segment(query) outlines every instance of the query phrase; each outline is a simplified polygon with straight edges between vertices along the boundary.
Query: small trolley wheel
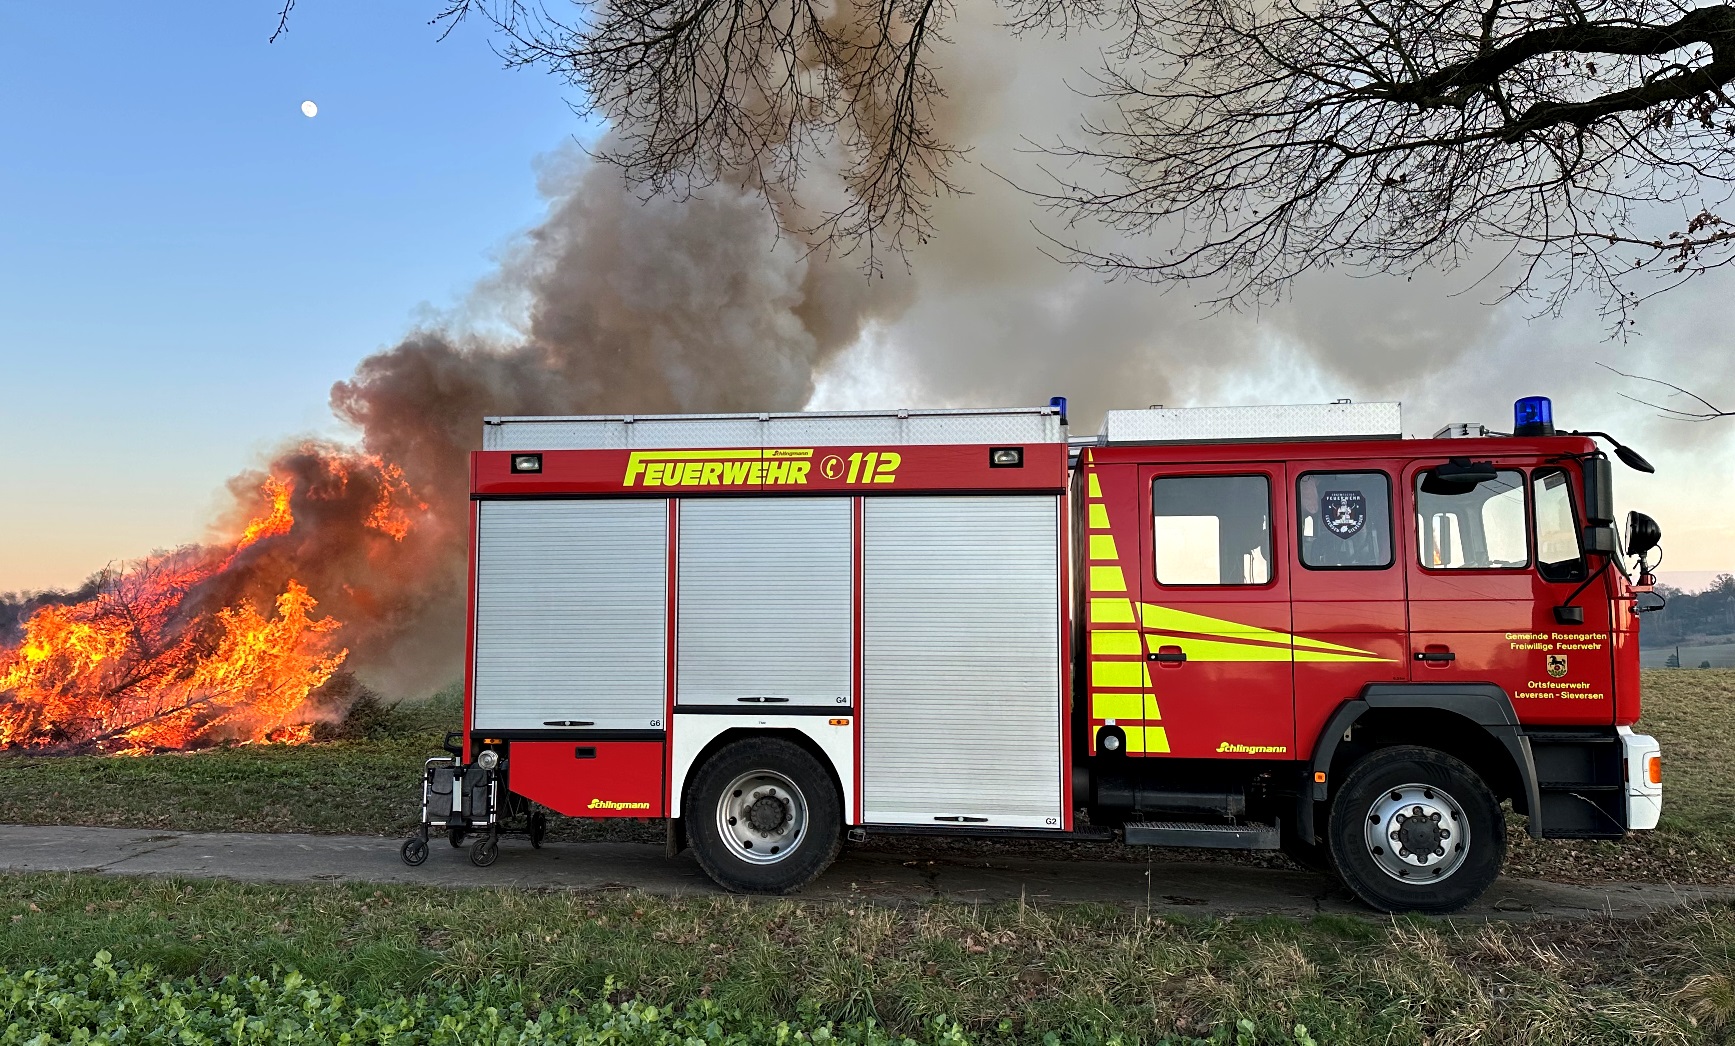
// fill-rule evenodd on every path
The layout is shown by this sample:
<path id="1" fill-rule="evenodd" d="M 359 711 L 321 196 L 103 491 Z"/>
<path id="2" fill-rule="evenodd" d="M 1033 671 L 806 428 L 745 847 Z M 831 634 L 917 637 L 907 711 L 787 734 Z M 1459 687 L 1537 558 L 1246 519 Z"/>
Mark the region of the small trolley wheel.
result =
<path id="1" fill-rule="evenodd" d="M 427 839 L 419 834 L 410 836 L 402 845 L 400 851 L 401 858 L 408 866 L 419 866 L 425 862 L 429 854 L 429 848 Z"/>
<path id="2" fill-rule="evenodd" d="M 459 848 L 463 846 L 466 838 L 466 831 L 462 828 L 452 828 L 448 830 L 448 840 L 452 848 Z"/>
<path id="3" fill-rule="evenodd" d="M 477 867 L 487 867 L 492 865 L 497 859 L 499 852 L 498 844 L 492 833 L 478 839 L 472 846 L 470 852 L 470 862 Z"/>
<path id="4" fill-rule="evenodd" d="M 541 848 L 547 833 L 547 817 L 544 812 L 536 811 L 529 816 L 528 831 L 529 840 L 533 848 Z"/>

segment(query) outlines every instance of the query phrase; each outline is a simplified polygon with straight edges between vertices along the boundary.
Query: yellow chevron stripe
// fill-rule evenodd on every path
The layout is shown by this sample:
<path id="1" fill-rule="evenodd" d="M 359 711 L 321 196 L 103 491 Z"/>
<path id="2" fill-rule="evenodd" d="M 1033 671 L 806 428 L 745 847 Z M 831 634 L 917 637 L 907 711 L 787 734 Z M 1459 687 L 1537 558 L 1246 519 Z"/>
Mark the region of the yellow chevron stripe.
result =
<path id="1" fill-rule="evenodd" d="M 1110 526 L 1105 506 L 1099 503 L 1089 503 L 1088 508 L 1088 525 L 1091 530 L 1108 530 Z"/>
<path id="2" fill-rule="evenodd" d="M 1161 632 L 1186 632 L 1242 641 L 1257 640 L 1295 646 L 1298 651 L 1305 649 L 1320 652 L 1332 652 L 1355 655 L 1363 659 L 1388 660 L 1366 650 L 1257 627 L 1236 622 L 1150 604 L 1140 604 L 1145 628 Z"/>
<path id="3" fill-rule="evenodd" d="M 1143 695 L 1135 693 L 1096 693 L 1091 696 L 1091 718 L 1105 720 L 1137 720 L 1143 717 Z"/>
<path id="4" fill-rule="evenodd" d="M 1089 539 L 1089 559 L 1101 561 L 1118 561 L 1119 557 L 1114 538 L 1111 534 L 1090 534 Z"/>
<path id="5" fill-rule="evenodd" d="M 1088 497 L 1094 499 L 1099 499 L 1103 496 L 1101 490 L 1098 478 L 1096 474 L 1093 472 L 1087 475 L 1088 493 Z"/>
<path id="6" fill-rule="evenodd" d="M 1125 598 L 1112 598 L 1098 597 L 1090 599 L 1090 619 L 1093 624 L 1136 624 L 1134 615 L 1132 600 Z"/>
<path id="7" fill-rule="evenodd" d="M 1092 655 L 1119 655 L 1138 656 L 1144 653 L 1139 632 L 1131 630 L 1093 630 L 1090 634 L 1090 651 Z"/>
<path id="8" fill-rule="evenodd" d="M 1089 566 L 1089 578 L 1090 590 L 1094 593 L 1114 593 L 1127 591 L 1126 579 L 1119 565 L 1099 566 Z"/>
<path id="9" fill-rule="evenodd" d="M 1171 751 L 1166 734 L 1166 728 L 1148 726 L 1143 729 L 1145 752 L 1149 753 L 1166 754 Z"/>
<path id="10" fill-rule="evenodd" d="M 1389 662 L 1397 659 L 1384 658 L 1370 653 L 1339 653 L 1295 648 L 1294 653 L 1294 660 L 1298 662 Z"/>
<path id="11" fill-rule="evenodd" d="M 1091 688 L 1148 689 L 1152 685 L 1144 662 L 1138 661 L 1092 661 L 1091 666 Z"/>
<path id="12" fill-rule="evenodd" d="M 1164 646 L 1178 646 L 1186 655 L 1189 662 L 1221 663 L 1242 662 L 1288 662 L 1292 660 L 1292 649 L 1286 646 L 1264 646 L 1220 640 L 1150 635 L 1146 639 L 1152 651 Z"/>

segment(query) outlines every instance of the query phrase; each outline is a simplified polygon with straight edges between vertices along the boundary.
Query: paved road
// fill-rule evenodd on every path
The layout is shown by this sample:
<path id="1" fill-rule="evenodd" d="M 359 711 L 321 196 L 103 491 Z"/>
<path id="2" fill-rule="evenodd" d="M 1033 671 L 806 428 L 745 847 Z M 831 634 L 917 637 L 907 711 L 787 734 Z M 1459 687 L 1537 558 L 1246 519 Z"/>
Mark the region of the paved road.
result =
<path id="1" fill-rule="evenodd" d="M 0 871 L 75 871 L 277 882 L 371 882 L 466 887 L 500 886 L 586 890 L 638 889 L 665 895 L 706 895 L 719 893 L 688 854 L 670 860 L 658 846 L 627 843 L 550 843 L 538 852 L 521 840 L 504 840 L 498 863 L 485 869 L 470 865 L 467 850 L 453 850 L 437 837 L 429 861 L 417 869 L 401 863 L 398 840 L 356 836 L 177 832 L 73 827 L 0 826 Z M 847 851 L 831 870 L 803 893 L 810 898 L 869 897 L 893 901 L 949 900 L 958 901 L 1102 902 L 1144 905 L 1177 913 L 1309 915 L 1320 912 L 1370 914 L 1340 887 L 1319 874 L 1224 864 L 1152 860 L 1151 864 L 990 858 L 913 858 L 882 851 Z M 1699 900 L 1735 900 L 1735 889 L 1627 883 L 1585 887 L 1508 878 L 1500 880 L 1468 914 L 1504 918 L 1613 916 L 1627 919 Z"/>

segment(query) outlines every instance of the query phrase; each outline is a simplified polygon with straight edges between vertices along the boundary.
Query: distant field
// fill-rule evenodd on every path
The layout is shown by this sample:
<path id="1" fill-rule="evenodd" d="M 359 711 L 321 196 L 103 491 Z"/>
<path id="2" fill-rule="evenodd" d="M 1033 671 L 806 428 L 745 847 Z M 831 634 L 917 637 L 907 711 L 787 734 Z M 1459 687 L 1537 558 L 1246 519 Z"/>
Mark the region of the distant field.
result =
<path id="1" fill-rule="evenodd" d="M 394 705 L 366 726 L 367 737 L 295 747 L 257 746 L 132 758 L 0 756 L 0 822 L 115 826 L 210 831 L 296 831 L 394 836 L 407 833 L 419 820 L 419 782 L 422 762 L 462 717 L 459 694 L 449 689 L 434 699 Z M 1514 824 L 1509 873 L 1567 881 L 1602 880 L 1735 883 L 1735 670 L 1645 671 L 1645 713 L 1641 728 L 1655 734 L 1664 745 L 1665 809 L 1662 829 L 1619 842 L 1532 841 Z M 918 852 L 1013 852 L 1098 860 L 1145 860 L 1150 851 L 1119 846 L 932 841 L 886 838 L 866 845 Z M 625 819 L 597 822 L 553 818 L 551 836 L 569 839 L 619 839 L 662 842 L 662 824 Z M 1277 862 L 1275 855 L 1229 855 L 1202 851 L 1183 855 L 1202 859 Z"/>
<path id="2" fill-rule="evenodd" d="M 1735 637 L 1727 637 L 1671 646 L 1641 649 L 1641 665 L 1648 669 L 1663 669 L 1668 658 L 1678 651 L 1682 670 L 1696 670 L 1704 661 L 1709 661 L 1713 668 L 1735 668 Z"/>

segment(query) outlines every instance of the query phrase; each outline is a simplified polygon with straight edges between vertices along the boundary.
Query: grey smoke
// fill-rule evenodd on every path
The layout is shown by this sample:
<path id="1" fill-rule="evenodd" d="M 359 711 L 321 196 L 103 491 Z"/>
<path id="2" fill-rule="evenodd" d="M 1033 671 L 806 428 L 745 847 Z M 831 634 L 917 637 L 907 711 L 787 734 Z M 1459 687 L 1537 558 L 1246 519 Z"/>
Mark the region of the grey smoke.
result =
<path id="1" fill-rule="evenodd" d="M 546 179 L 549 211 L 478 294 L 476 309 L 414 330 L 400 343 L 369 357 L 331 393 L 334 412 L 357 427 L 365 450 L 399 466 L 429 509 L 388 573 L 393 587 L 351 658 L 357 671 L 404 687 L 442 682 L 456 673 L 462 648 L 467 453 L 477 445 L 484 415 L 795 410 L 821 389 L 828 405 L 973 405 L 1044 402 L 1053 393 L 1071 396 L 1075 427 L 1090 432 L 1106 408 L 1352 396 L 1404 398 L 1413 430 L 1463 418 L 1499 423 L 1515 395 L 1553 391 L 1584 417 L 1633 417 L 1588 360 L 1616 354 L 1588 309 L 1556 321 L 1527 322 L 1521 308 L 1488 306 L 1498 284 L 1472 288 L 1477 269 L 1405 279 L 1359 279 L 1327 272 L 1299 281 L 1290 299 L 1256 311 L 1213 311 L 1192 287 L 1161 289 L 1061 266 L 1045 254 L 1045 231 L 1135 253 L 1140 247 L 1099 230 L 1063 228 L 1013 184 L 1040 185 L 1042 157 L 1028 143 L 1075 135 L 1091 102 L 1070 89 L 1099 58 L 1100 37 L 1014 38 L 994 23 L 988 5 L 962 5 L 941 58 L 942 130 L 971 153 L 957 176 L 968 192 L 942 200 L 934 213 L 938 237 L 880 278 L 868 278 L 852 257 L 817 253 L 778 226 L 772 205 L 754 194 L 713 186 L 692 200 L 642 199 L 611 169 L 566 159 Z M 1636 350 L 1644 364 L 1668 372 L 1694 359 L 1721 331 L 1695 314 L 1669 314 L 1664 335 Z M 820 173 L 808 202 L 835 192 Z M 1707 381 L 1725 381 L 1730 373 L 1726 352 Z"/>

